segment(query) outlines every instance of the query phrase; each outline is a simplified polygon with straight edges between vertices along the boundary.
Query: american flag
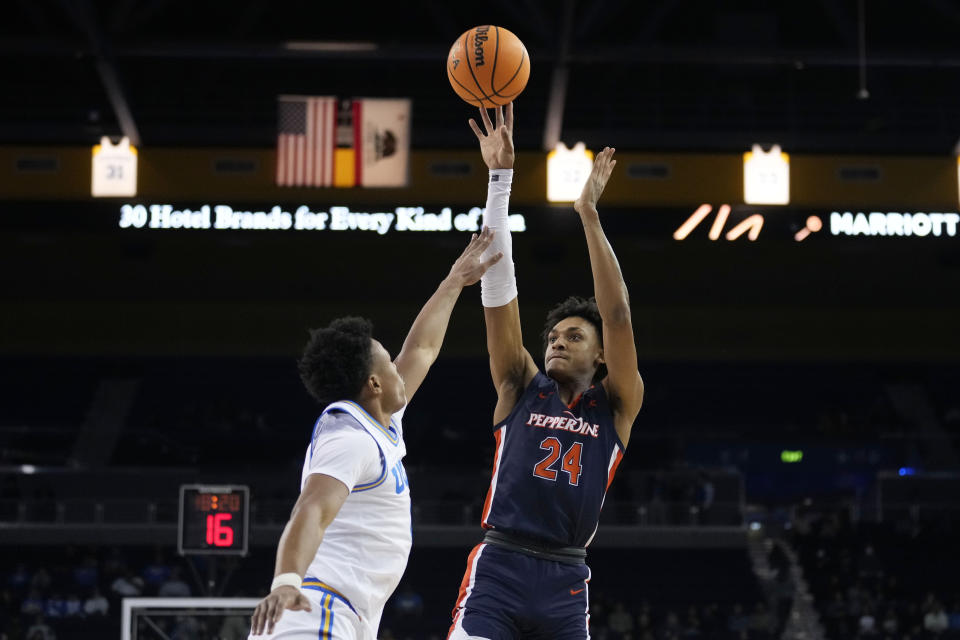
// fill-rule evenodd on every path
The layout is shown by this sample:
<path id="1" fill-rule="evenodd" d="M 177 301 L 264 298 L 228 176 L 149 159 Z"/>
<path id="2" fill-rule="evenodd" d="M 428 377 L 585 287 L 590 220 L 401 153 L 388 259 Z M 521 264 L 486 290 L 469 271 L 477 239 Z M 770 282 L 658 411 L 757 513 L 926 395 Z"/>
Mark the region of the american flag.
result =
<path id="1" fill-rule="evenodd" d="M 334 152 L 336 144 L 337 102 L 336 97 L 294 96 L 278 96 L 277 170 L 276 179 L 277 186 L 304 186 L 325 187 L 334 185 Z"/>

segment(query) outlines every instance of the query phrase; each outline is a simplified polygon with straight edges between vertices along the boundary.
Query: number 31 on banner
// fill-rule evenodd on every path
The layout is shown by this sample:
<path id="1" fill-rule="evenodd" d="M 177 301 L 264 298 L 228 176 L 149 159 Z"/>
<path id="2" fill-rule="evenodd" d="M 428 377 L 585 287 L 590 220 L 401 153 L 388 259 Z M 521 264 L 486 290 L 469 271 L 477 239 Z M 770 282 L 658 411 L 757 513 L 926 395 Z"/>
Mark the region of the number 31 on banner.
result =
<path id="1" fill-rule="evenodd" d="M 113 145 L 108 137 L 102 137 L 100 144 L 93 147 L 92 154 L 92 185 L 91 192 L 93 197 L 104 197 L 135 196 L 137 192 L 138 153 L 127 137 L 123 137 L 117 145 Z"/>

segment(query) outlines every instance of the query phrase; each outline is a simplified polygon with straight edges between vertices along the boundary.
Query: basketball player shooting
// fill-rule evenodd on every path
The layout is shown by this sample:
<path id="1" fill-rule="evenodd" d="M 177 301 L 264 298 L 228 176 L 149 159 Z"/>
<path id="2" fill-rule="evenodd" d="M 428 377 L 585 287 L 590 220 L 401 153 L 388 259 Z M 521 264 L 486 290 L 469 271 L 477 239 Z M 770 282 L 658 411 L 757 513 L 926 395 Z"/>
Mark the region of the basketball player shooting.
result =
<path id="1" fill-rule="evenodd" d="M 512 140 L 513 104 L 496 110 L 494 125 L 484 108 L 480 110 L 484 131 L 474 120 L 470 121 L 490 173 L 484 223 L 496 233 L 488 251 L 505 256 L 480 279 L 491 369 L 497 396 L 493 419 L 496 448 L 493 473 L 482 516 L 484 540 L 471 551 L 447 638 L 504 640 L 520 638 L 583 639 L 589 637 L 588 570 L 585 551 L 595 534 L 604 497 L 629 440 L 631 429 L 642 403 L 644 388 L 638 368 L 627 289 L 615 255 L 603 231 L 596 207 L 615 165 L 613 148 L 598 153 L 590 175 L 574 207 L 582 222 L 593 276 L 595 300 L 570 297 L 548 313 L 544 333 L 544 374 L 523 345 L 507 213 L 514 157 Z"/>
<path id="2" fill-rule="evenodd" d="M 302 471 L 301 492 L 279 542 L 271 592 L 257 606 L 252 617 L 251 637 L 267 633 L 271 638 L 287 640 L 375 640 L 384 605 L 396 587 L 405 569 L 411 544 L 410 496 L 402 460 L 406 452 L 401 417 L 438 355 L 453 308 L 463 288 L 477 282 L 485 271 L 503 256 L 488 250 L 495 233 L 486 228 L 474 237 L 417 316 L 395 361 L 373 336 L 370 322 L 361 318 L 341 318 L 313 332 L 299 363 L 300 375 L 309 393 L 325 408 L 316 423 Z"/>

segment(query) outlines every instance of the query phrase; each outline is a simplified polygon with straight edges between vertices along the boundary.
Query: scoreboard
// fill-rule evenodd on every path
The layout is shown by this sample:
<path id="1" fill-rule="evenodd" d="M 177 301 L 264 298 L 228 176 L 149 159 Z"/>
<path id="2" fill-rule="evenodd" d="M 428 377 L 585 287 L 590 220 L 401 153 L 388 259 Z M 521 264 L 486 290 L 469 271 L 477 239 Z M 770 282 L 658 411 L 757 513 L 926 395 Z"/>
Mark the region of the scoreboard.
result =
<path id="1" fill-rule="evenodd" d="M 248 549 L 249 517 L 249 488 L 241 485 L 230 485 L 218 486 L 193 484 L 180 486 L 180 501 L 178 535 L 178 552 L 182 555 L 190 554 L 215 555 L 246 555 Z"/>

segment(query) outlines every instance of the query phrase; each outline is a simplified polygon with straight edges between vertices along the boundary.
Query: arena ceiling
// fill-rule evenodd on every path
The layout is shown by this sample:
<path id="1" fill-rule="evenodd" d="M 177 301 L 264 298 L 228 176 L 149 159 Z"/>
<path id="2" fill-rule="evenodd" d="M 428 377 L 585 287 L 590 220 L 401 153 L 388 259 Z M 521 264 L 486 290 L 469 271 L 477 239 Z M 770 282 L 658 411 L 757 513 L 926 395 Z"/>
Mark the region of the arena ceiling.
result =
<path id="1" fill-rule="evenodd" d="M 517 142 L 521 148 L 538 149 L 555 139 L 641 150 L 741 150 L 753 142 L 780 143 L 791 151 L 952 153 L 960 135 L 960 5 L 950 0 L 812 0 L 805 2 L 686 0 L 489 0 L 480 4 L 414 0 L 393 3 L 279 0 L 8 0 L 0 6 L 0 144 L 88 144 L 104 135 L 132 134 L 144 146 L 272 146 L 275 133 L 277 93 L 353 96 L 410 96 L 414 102 L 413 145 L 418 148 L 464 147 L 474 144 L 465 123 L 474 110 L 454 96 L 445 78 L 444 59 L 453 39 L 472 25 L 490 23 L 508 27 L 523 39 L 533 60 L 530 84 L 517 102 Z"/>

